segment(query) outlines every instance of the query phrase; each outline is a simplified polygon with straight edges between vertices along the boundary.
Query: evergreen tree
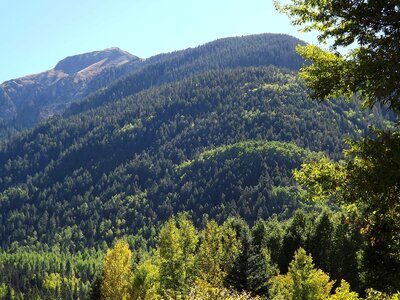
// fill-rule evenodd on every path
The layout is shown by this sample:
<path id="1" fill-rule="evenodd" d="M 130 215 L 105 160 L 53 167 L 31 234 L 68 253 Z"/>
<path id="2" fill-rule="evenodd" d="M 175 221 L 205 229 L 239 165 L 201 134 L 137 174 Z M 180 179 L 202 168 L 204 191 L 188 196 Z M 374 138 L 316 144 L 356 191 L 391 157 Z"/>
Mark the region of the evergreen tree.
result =
<path id="1" fill-rule="evenodd" d="M 4 300 L 15 300 L 15 294 L 14 289 L 10 286 L 8 286 L 4 297 Z"/>
<path id="2" fill-rule="evenodd" d="M 297 210 L 294 214 L 287 227 L 285 231 L 284 237 L 282 243 L 282 250 L 280 253 L 279 269 L 280 267 L 281 272 L 286 273 L 288 269 L 289 264 L 294 254 L 299 247 L 306 247 L 307 233 L 309 228 L 308 225 L 308 221 L 305 213 L 301 210 Z"/>
<path id="3" fill-rule="evenodd" d="M 227 285 L 240 291 L 244 291 L 249 290 L 249 283 L 248 279 L 250 270 L 250 261 L 249 261 L 251 253 L 251 235 L 249 227 L 242 219 L 233 219 L 229 224 L 235 230 L 237 238 L 240 244 L 240 249 L 233 263 L 232 267 L 229 271 L 227 275 L 226 280 Z"/>
<path id="4" fill-rule="evenodd" d="M 252 227 L 252 235 L 251 254 L 249 260 L 250 267 L 248 277 L 249 287 L 249 291 L 255 294 L 260 295 L 268 295 L 268 281 L 271 277 L 276 275 L 278 273 L 278 269 L 276 265 L 272 262 L 270 251 L 267 245 L 267 241 L 266 239 L 267 235 L 265 223 L 263 221 L 259 221 Z"/>
<path id="5" fill-rule="evenodd" d="M 102 281 L 102 276 L 96 276 L 92 284 L 91 285 L 89 293 L 89 299 L 92 300 L 101 300 L 101 289 Z"/>
<path id="6" fill-rule="evenodd" d="M 334 226 L 327 211 L 323 211 L 323 213 L 319 216 L 315 222 L 314 229 L 309 239 L 309 248 L 315 263 L 320 268 L 326 271 L 331 271 L 331 258 L 332 260 L 331 252 L 333 248 L 333 244 Z"/>

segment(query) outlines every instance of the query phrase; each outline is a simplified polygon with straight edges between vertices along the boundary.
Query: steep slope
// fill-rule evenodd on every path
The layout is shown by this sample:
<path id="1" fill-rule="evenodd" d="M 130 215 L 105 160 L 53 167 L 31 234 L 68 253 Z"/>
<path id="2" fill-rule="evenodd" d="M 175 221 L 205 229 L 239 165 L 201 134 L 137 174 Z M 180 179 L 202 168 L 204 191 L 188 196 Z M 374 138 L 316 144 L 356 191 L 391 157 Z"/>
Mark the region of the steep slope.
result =
<path id="1" fill-rule="evenodd" d="M 66 119 L 59 117 L 53 118 L 29 131 L 19 135 L 0 146 L 0 224 L 1 248 L 8 248 L 12 245 L 59 245 L 67 249 L 75 250 L 95 246 L 101 241 L 111 242 L 114 238 L 123 235 L 153 236 L 156 223 L 181 210 L 192 210 L 195 219 L 201 221 L 203 212 L 221 221 L 231 214 L 243 214 L 249 221 L 294 207 L 291 173 L 309 154 L 308 149 L 327 152 L 334 156 L 341 152 L 344 135 L 356 135 L 358 130 L 364 130 L 373 117 L 361 113 L 357 105 L 334 102 L 317 104 L 308 100 L 305 89 L 296 77 L 296 73 L 271 67 L 260 67 L 210 71 L 173 83 L 147 90 Z M 223 149 L 247 149 L 249 145 L 257 150 L 236 160 L 231 157 L 236 154 Z M 191 160 L 197 161 L 217 157 L 216 161 L 208 164 L 186 163 Z M 200 153 L 214 149 L 224 155 L 212 156 Z M 289 143 L 267 146 L 273 140 Z M 353 115 L 354 123 L 348 120 L 346 115 Z M 206 207 L 212 195 L 213 206 Z M 244 141 L 251 144 L 237 144 Z"/>
<path id="2" fill-rule="evenodd" d="M 158 55 L 145 60 L 140 67 L 106 88 L 98 91 L 80 103 L 74 103 L 67 111 L 65 115 L 70 116 L 117 100 L 134 94 L 149 88 L 176 81 L 202 72 L 227 68 L 273 66 L 297 71 L 303 63 L 303 59 L 295 52 L 295 46 L 305 43 L 291 36 L 279 34 L 259 34 L 246 36 L 220 39 L 197 47 L 171 53 Z M 128 63 L 125 68 L 131 68 Z"/>
<path id="3" fill-rule="evenodd" d="M 45 119 L 52 115 L 63 112 L 68 104 L 73 101 L 81 99 L 97 89 L 106 85 L 123 74 L 115 72 L 128 62 L 132 70 L 140 61 L 138 58 L 117 48 L 111 48 L 104 50 L 68 57 L 61 61 L 51 70 L 41 73 L 7 81 L 0 85 L 0 120 L 3 124 L 3 128 L 6 126 L 20 128 L 32 126 L 40 120 Z"/>
<path id="4" fill-rule="evenodd" d="M 294 50 L 296 45 L 303 42 L 287 35 L 271 34 L 261 34 L 257 35 L 221 39 L 193 48 L 154 56 L 145 60 L 136 57 L 117 48 L 113 48 L 69 57 L 59 62 L 53 70 L 5 82 L 0 87 L 0 138 L 10 135 L 13 131 L 32 126 L 38 122 L 55 114 L 62 114 L 67 109 L 66 115 L 72 115 L 84 111 L 161 84 L 182 79 L 187 76 L 213 69 L 273 65 L 296 70 L 302 65 L 302 60 Z M 78 105 L 74 104 L 69 110 L 68 107 L 71 102 L 79 101 L 100 88 L 104 88 Z M 121 80 L 117 80 L 127 74 L 131 74 Z M 109 84 L 116 80 L 114 84 L 107 88 Z"/>

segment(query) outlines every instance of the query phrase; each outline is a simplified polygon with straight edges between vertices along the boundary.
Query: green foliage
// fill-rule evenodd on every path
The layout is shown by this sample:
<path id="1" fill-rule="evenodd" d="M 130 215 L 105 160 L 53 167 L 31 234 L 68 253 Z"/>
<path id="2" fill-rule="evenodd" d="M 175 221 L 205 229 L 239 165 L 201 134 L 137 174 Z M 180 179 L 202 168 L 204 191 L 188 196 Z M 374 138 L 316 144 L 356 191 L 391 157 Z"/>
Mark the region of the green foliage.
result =
<path id="1" fill-rule="evenodd" d="M 305 249 L 299 248 L 290 264 L 288 272 L 286 275 L 277 275 L 270 280 L 271 288 L 270 293 L 273 299 L 300 299 L 305 300 L 310 299 L 325 299 L 329 298 L 333 283 L 329 278 L 329 276 L 319 269 L 314 269 L 314 265 L 312 262 L 312 257 L 306 254 Z"/>
<path id="2" fill-rule="evenodd" d="M 211 300 L 258 300 L 262 298 L 256 296 L 252 296 L 248 293 L 244 291 L 240 292 L 233 290 L 225 288 L 218 287 L 214 287 L 206 283 L 201 282 L 192 287 L 189 295 L 189 299 L 194 300 L 206 300 L 204 299 Z"/>
<path id="3" fill-rule="evenodd" d="M 132 276 L 131 266 L 132 254 L 126 241 L 118 240 L 113 248 L 108 250 L 105 256 L 103 264 L 103 273 L 101 287 L 101 298 L 108 300 L 122 300 L 129 299 L 129 288 Z"/>
<path id="4" fill-rule="evenodd" d="M 5 296 L 7 292 L 7 285 L 5 283 L 1 283 L 0 286 L 0 297 L 1 299 L 5 298 Z"/>
<path id="5" fill-rule="evenodd" d="M 215 221 L 208 221 L 206 226 L 201 233 L 201 241 L 198 252 L 197 256 L 197 260 L 196 264 L 198 269 L 200 278 L 205 281 L 211 283 L 216 287 L 221 287 L 223 283 L 226 274 L 225 273 L 223 262 L 224 248 L 222 237 L 222 231 L 220 227 Z"/>
<path id="6" fill-rule="evenodd" d="M 374 289 L 370 289 L 367 291 L 367 295 L 366 299 L 369 300 L 396 300 L 400 299 L 400 293 L 390 294 L 388 294 L 373 290 Z"/>
<path id="7" fill-rule="evenodd" d="M 268 234 L 267 229 L 265 222 L 259 220 L 251 229 L 252 243 L 249 260 L 249 265 L 250 265 L 248 274 L 249 290 L 258 295 L 268 295 L 268 281 L 271 277 L 276 275 L 279 271 L 277 265 L 273 261 L 271 257 L 271 253 L 270 246 L 267 239 Z"/>
<path id="8" fill-rule="evenodd" d="M 363 121 L 356 126 L 366 130 L 365 120 L 370 120 L 369 115 L 362 115 L 355 104 L 328 103 L 313 107 L 307 100 L 306 91 L 291 72 L 270 67 L 213 71 L 179 82 L 143 92 L 67 119 L 54 118 L 0 146 L 0 229 L 4 238 L 0 240 L 1 248 L 6 249 L 12 245 L 25 246 L 40 250 L 43 245 L 56 245 L 73 252 L 89 247 L 99 247 L 103 241 L 109 246 L 115 238 L 129 236 L 139 244 L 141 238 L 154 238 L 156 224 L 183 210 L 191 211 L 195 214 L 196 224 L 200 224 L 204 213 L 220 222 L 238 213 L 251 222 L 285 211 L 288 216 L 299 200 L 290 171 L 312 154 L 306 150 L 327 151 L 334 157 L 339 155 L 342 147 L 341 137 L 345 134 L 357 134 L 342 112 L 353 109 Z M 291 82 L 290 88 L 279 93 L 261 87 L 267 83 L 280 85 Z M 250 109 L 259 109 L 260 115 L 251 119 L 241 118 L 242 114 Z M 120 131 L 127 124 L 137 124 L 139 119 L 142 125 L 127 131 Z M 178 168 L 185 162 L 193 162 L 185 168 Z"/>
<path id="9" fill-rule="evenodd" d="M 215 69 L 273 65 L 279 67 L 298 70 L 302 62 L 301 58 L 294 50 L 295 46 L 302 41 L 289 36 L 278 34 L 259 34 L 248 36 L 220 39 L 198 47 L 154 56 L 144 60 L 138 59 L 118 67 L 103 69 L 101 73 L 85 82 L 85 86 L 78 94 L 72 95 L 70 90 L 75 90 L 73 83 L 68 84 L 70 77 L 66 79 L 67 83 L 62 80 L 56 83 L 56 94 L 52 91 L 46 95 L 46 88 L 44 88 L 44 96 L 42 84 L 34 82 L 40 87 L 32 92 L 16 88 L 16 95 L 22 95 L 29 94 L 30 98 L 25 107 L 20 104 L 21 100 L 15 99 L 0 88 L 0 103 L 8 103 L 11 110 L 17 109 L 16 118 L 10 119 L 0 118 L 0 139 L 9 138 L 14 134 L 24 128 L 33 126 L 40 118 L 40 110 L 49 103 L 58 104 L 56 113 L 62 113 L 66 109 L 66 114 L 71 115 L 113 102 L 133 94 L 168 83 L 183 79 L 192 75 Z M 64 108 L 68 102 L 79 100 L 86 96 L 84 100 L 78 103 L 74 102 L 68 107 Z M 54 81 L 50 88 L 54 86 Z"/>
<path id="10" fill-rule="evenodd" d="M 312 227 L 315 217 L 308 215 L 302 220 L 279 222 L 299 207 L 308 208 L 301 202 L 299 191 L 292 178 L 292 170 L 299 167 L 302 162 L 320 156 L 317 152 L 323 151 L 333 158 L 341 157 L 342 135 L 356 136 L 367 129 L 366 124 L 373 122 L 380 125 L 383 119 L 381 113 L 362 112 L 357 102 L 344 104 L 336 101 L 315 106 L 308 102 L 307 91 L 294 72 L 264 65 L 277 65 L 296 70 L 301 62 L 293 51 L 295 40 L 282 36 L 262 35 L 244 39 L 223 40 L 185 52 L 151 58 L 143 68 L 93 95 L 80 104 L 73 105 L 65 117 L 55 117 L 0 144 L 0 243 L 5 271 L 0 273 L 1 282 L 6 283 L 15 294 L 30 298 L 60 297 L 67 299 L 86 298 L 92 285 L 92 297 L 98 295 L 98 281 L 95 275 L 102 258 L 98 253 L 108 248 L 116 238 L 125 238 L 138 254 L 137 278 L 128 285 L 139 293 L 158 290 L 187 295 L 191 284 L 201 277 L 206 286 L 212 275 L 198 274 L 195 266 L 197 249 L 218 249 L 212 262 L 203 260 L 204 264 L 214 264 L 214 273 L 222 272 L 214 288 L 222 282 L 227 286 L 230 277 L 234 287 L 265 295 L 267 287 L 264 282 L 279 268 L 281 272 L 286 269 L 295 250 L 302 245 L 313 254 L 320 250 L 311 246 L 311 236 L 321 236 L 341 258 L 335 265 L 330 258 L 334 255 L 324 248 L 316 260 L 338 279 L 343 277 L 351 283 L 358 282 L 354 260 L 358 245 L 350 227 L 334 222 L 332 237 Z M 211 241 L 209 246 L 198 244 L 196 230 L 188 222 L 176 223 L 163 233 L 158 240 L 159 253 L 152 266 L 142 265 L 145 254 L 155 243 L 160 224 L 180 211 L 190 211 L 195 225 L 204 230 L 208 219 L 213 219 L 220 224 L 221 240 Z M 60 274 L 61 287 L 48 293 L 42 287 L 46 274 Z M 266 224 L 266 231 L 257 235 L 249 227 L 260 218 L 267 219 L 274 214 L 280 215 Z M 241 215 L 247 222 L 228 218 Z M 159 268 L 160 279 L 153 273 L 155 267 Z M 266 47 L 272 37 L 277 44 Z M 162 246 L 172 251 L 161 254 Z M 174 275 L 168 270 L 180 270 Z M 218 252 L 222 244 L 222 258 Z M 285 260 L 282 253 L 289 254 Z"/>
<path id="11" fill-rule="evenodd" d="M 346 152 L 348 160 L 340 165 L 335 164 L 325 159 L 318 162 L 303 165 L 301 170 L 294 172 L 295 179 L 308 188 L 308 194 L 311 199 L 326 199 L 332 197 L 352 212 L 352 216 L 362 234 L 366 237 L 367 247 L 364 251 L 363 262 L 365 271 L 362 276 L 366 286 L 370 286 L 380 289 L 386 289 L 390 287 L 395 290 L 400 288 L 398 284 L 400 265 L 400 222 L 399 215 L 400 207 L 398 201 L 399 197 L 400 165 L 397 158 L 400 147 L 400 139 L 397 133 L 376 131 L 377 137 L 373 139 L 365 139 L 359 142 L 353 142 L 351 148 Z"/>
<path id="12" fill-rule="evenodd" d="M 173 218 L 169 219 L 161 229 L 158 240 L 157 253 L 160 266 L 160 289 L 165 296 L 172 296 L 176 298 L 181 295 L 185 296 L 189 293 L 190 287 L 193 283 L 195 278 L 195 254 L 198 238 L 198 233 L 190 220 L 184 215 L 180 215 L 177 219 Z"/>
<path id="13" fill-rule="evenodd" d="M 399 76 L 397 71 L 399 64 L 395 59 L 400 49 L 396 41 L 399 37 L 397 20 L 398 8 L 396 1 L 379 1 L 357 2 L 344 1 L 332 3 L 328 1 L 308 0 L 295 0 L 290 4 L 281 6 L 277 4 L 278 9 L 284 12 L 292 18 L 292 23 L 296 25 L 303 25 L 303 31 L 317 30 L 319 34 L 318 38 L 320 42 L 332 42 L 331 49 L 336 52 L 328 52 L 311 45 L 299 47 L 299 53 L 313 63 L 309 66 L 304 66 L 300 73 L 313 92 L 313 96 L 320 100 L 328 99 L 340 95 L 346 95 L 349 99 L 354 94 L 361 98 L 365 107 L 373 107 L 376 103 L 387 104 L 394 112 L 400 112 L 400 93 L 397 87 Z M 340 47 L 347 47 L 353 46 L 346 54 L 342 55 L 335 51 Z"/>
<path id="14" fill-rule="evenodd" d="M 160 276 L 158 267 L 150 258 L 139 263 L 134 272 L 132 285 L 130 294 L 132 299 L 149 300 L 158 299 L 159 297 L 158 293 L 160 289 Z"/>
<path id="15" fill-rule="evenodd" d="M 89 291 L 91 283 L 94 279 L 100 267 L 103 256 L 101 251 L 88 250 L 76 254 L 72 254 L 65 251 L 61 252 L 58 248 L 44 252 L 35 252 L 28 249 L 21 249 L 13 253 L 8 253 L 0 252 L 0 282 L 6 283 L 18 294 L 22 294 L 24 299 L 36 299 L 57 298 L 68 299 L 85 298 Z M 55 287 L 48 289 L 44 288 L 44 285 Z"/>
<path id="16" fill-rule="evenodd" d="M 300 75 L 312 91 L 314 98 L 321 100 L 336 96 L 343 95 L 350 99 L 355 96 L 362 101 L 364 107 L 372 108 L 377 105 L 389 107 L 397 118 L 400 112 L 400 92 L 398 88 L 399 75 L 398 70 L 400 65 L 397 59 L 399 48 L 398 4 L 394 1 L 384 1 L 338 2 L 306 0 L 295 0 L 290 4 L 282 6 L 277 4 L 278 8 L 289 15 L 295 25 L 304 25 L 304 31 L 315 29 L 320 32 L 319 38 L 321 42 L 333 41 L 331 49 L 334 53 L 325 51 L 311 45 L 299 48 L 299 53 L 312 63 L 302 68 Z M 399 168 L 400 135 L 398 126 L 385 130 L 374 130 L 369 136 L 358 141 L 350 141 L 350 149 L 346 151 L 346 161 L 341 164 L 333 163 L 326 159 L 304 166 L 300 172 L 295 173 L 297 179 L 308 187 L 310 198 L 317 199 L 333 198 L 353 213 L 352 220 L 357 225 L 365 237 L 366 246 L 363 250 L 362 261 L 364 271 L 360 276 L 366 286 L 386 291 L 398 291 L 400 287 L 400 243 Z M 337 48 L 353 46 L 344 56 L 336 52 Z"/>
<path id="17" fill-rule="evenodd" d="M 61 278 L 60 274 L 56 273 L 52 273 L 50 274 L 46 274 L 43 283 L 43 287 L 46 289 L 51 290 L 55 290 L 61 287 Z"/>
<path id="18" fill-rule="evenodd" d="M 346 281 L 342 280 L 341 283 L 341 285 L 335 289 L 335 293 L 328 298 L 330 300 L 354 300 L 361 299 L 357 296 L 359 295 L 355 292 L 350 291 L 350 286 Z"/>
<path id="19" fill-rule="evenodd" d="M 80 103 L 75 103 L 67 110 L 66 115 L 74 115 L 124 98 L 148 89 L 185 79 L 191 76 L 212 70 L 249 67 L 272 66 L 298 71 L 303 61 L 295 50 L 295 46 L 304 42 L 283 34 L 262 34 L 220 39 L 198 47 L 155 56 L 147 59 L 140 63 L 127 67 L 132 69 L 130 74 L 121 79 L 114 82 L 109 86 L 96 92 Z"/>

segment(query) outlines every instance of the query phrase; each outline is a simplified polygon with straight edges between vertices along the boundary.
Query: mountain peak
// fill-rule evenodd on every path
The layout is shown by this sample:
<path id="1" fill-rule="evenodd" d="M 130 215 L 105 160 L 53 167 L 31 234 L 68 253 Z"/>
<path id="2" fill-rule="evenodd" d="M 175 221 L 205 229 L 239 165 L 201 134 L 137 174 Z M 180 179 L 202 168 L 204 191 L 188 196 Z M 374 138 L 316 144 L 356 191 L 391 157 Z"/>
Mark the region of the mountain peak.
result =
<path id="1" fill-rule="evenodd" d="M 139 59 L 139 58 L 131 54 L 116 47 L 108 48 L 101 51 L 97 51 L 81 54 L 70 56 L 58 62 L 54 69 L 62 71 L 69 74 L 77 73 L 91 66 L 96 65 L 101 68 L 121 65 L 130 61 Z"/>

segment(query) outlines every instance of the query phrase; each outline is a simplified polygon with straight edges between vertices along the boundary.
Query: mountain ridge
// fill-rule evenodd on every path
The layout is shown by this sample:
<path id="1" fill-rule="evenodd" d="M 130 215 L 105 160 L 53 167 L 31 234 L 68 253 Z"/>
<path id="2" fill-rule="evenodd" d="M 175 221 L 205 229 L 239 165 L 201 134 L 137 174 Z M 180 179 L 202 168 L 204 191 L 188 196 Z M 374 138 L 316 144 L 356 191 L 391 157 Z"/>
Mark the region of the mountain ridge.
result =
<path id="1" fill-rule="evenodd" d="M 265 33 L 247 36 L 223 38 L 192 48 L 156 55 L 146 59 L 142 59 L 132 55 L 118 48 L 110 48 L 100 51 L 96 51 L 68 57 L 57 63 L 54 69 L 44 72 L 8 81 L 0 85 L 0 138 L 10 132 L 33 126 L 38 122 L 56 114 L 64 114 L 69 115 L 81 112 L 128 95 L 165 83 L 171 82 L 212 69 L 270 65 L 297 70 L 302 65 L 303 61 L 294 49 L 296 45 L 304 42 L 287 35 Z M 118 57 L 107 64 L 104 59 L 110 58 L 110 52 Z M 129 82 L 130 87 L 121 86 L 120 82 Z M 110 67 L 101 67 L 105 63 Z M 98 101 L 99 92 L 102 101 Z M 72 110 L 68 107 L 73 104 Z M 103 92 L 109 96 L 104 97 Z"/>

